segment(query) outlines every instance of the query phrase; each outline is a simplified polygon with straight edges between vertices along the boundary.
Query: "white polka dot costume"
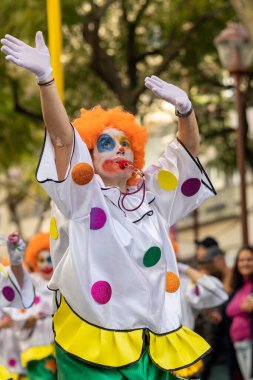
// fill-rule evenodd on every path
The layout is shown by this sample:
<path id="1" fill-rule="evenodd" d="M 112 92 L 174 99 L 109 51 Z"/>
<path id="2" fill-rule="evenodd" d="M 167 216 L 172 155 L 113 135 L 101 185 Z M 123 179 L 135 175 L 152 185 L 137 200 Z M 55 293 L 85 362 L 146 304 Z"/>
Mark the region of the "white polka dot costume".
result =
<path id="1" fill-rule="evenodd" d="M 190 330 L 181 326 L 180 289 L 176 259 L 168 233 L 169 227 L 181 218 L 189 213 L 215 192 L 198 160 L 190 155 L 178 140 L 174 140 L 167 148 L 158 165 L 149 167 L 145 172 L 145 181 L 141 187 L 123 195 L 116 187 L 105 187 L 100 177 L 94 174 L 90 153 L 76 131 L 74 145 L 70 164 L 64 181 L 58 181 L 54 158 L 54 150 L 48 134 L 37 171 L 37 179 L 43 186 L 54 202 L 52 210 L 51 231 L 51 249 L 54 271 L 49 287 L 62 295 L 59 307 L 54 317 L 55 341 L 67 352 L 88 362 L 111 367 L 120 367 L 137 361 L 141 356 L 144 345 L 148 346 L 150 356 L 157 365 L 166 370 L 180 368 L 190 364 L 208 351 L 210 347 L 204 340 Z M 89 339 L 89 348 L 83 343 Z"/>
<path id="2" fill-rule="evenodd" d="M 17 282 L 16 278 L 9 267 L 5 267 L 0 264 L 0 289 L 1 293 L 0 300 L 0 308 L 7 307 L 29 308 L 32 304 L 34 300 L 35 295 L 33 286 L 29 275 L 24 269 L 24 283 L 22 289 L 20 287 Z"/>
<path id="3" fill-rule="evenodd" d="M 30 274 L 36 293 L 33 305 L 28 310 L 13 308 L 4 308 L 5 313 L 11 316 L 14 323 L 12 330 L 16 337 L 21 351 L 21 358 L 23 367 L 26 367 L 29 362 L 33 360 L 39 360 L 53 353 L 53 349 L 52 345 L 53 339 L 52 321 L 51 317 L 52 313 L 52 292 L 47 287 L 48 281 L 42 278 L 40 274 L 34 272 Z M 30 318 L 37 318 L 35 326 L 28 328 L 22 328 L 23 326 Z M 6 364 L 10 361 L 9 353 L 5 352 L 5 367 L 11 368 Z"/>

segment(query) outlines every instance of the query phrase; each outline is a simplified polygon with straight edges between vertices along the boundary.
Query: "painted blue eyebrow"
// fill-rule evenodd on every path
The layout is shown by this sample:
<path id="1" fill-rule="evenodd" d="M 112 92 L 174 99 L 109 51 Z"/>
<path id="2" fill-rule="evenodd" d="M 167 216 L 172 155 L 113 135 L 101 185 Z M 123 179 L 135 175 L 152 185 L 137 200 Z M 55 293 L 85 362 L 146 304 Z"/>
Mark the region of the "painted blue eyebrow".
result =
<path id="1" fill-rule="evenodd" d="M 106 134 L 103 134 L 98 138 L 96 146 L 97 145 L 98 152 L 110 151 L 114 149 L 116 144 L 115 145 L 115 141 L 110 135 Z"/>

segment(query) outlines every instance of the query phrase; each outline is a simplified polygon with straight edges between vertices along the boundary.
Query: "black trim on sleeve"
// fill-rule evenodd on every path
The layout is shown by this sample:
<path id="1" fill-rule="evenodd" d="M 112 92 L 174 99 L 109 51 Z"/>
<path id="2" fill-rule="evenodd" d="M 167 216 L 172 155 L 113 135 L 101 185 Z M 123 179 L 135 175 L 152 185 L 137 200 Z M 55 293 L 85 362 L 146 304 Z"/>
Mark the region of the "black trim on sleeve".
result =
<path id="1" fill-rule="evenodd" d="M 44 183 L 50 181 L 56 183 L 63 183 L 68 177 L 71 169 L 71 165 L 75 149 L 75 129 L 72 124 L 71 122 L 70 124 L 73 130 L 74 135 L 73 136 L 73 147 L 69 163 L 69 166 L 67 174 L 63 180 L 59 181 L 60 180 L 55 180 L 48 178 L 42 181 L 39 181 L 37 177 L 37 176 L 42 158 L 45 147 L 47 136 L 47 131 L 45 127 L 45 133 L 43 145 L 39 160 L 36 170 L 35 176 L 37 181 L 40 183 Z"/>
<path id="2" fill-rule="evenodd" d="M 177 140 L 185 150 L 192 159 L 197 166 L 199 168 L 200 172 L 204 174 L 208 182 L 207 184 L 202 178 L 201 180 L 202 184 L 206 186 L 214 195 L 217 195 L 217 193 L 212 183 L 202 165 L 198 157 L 195 158 L 189 151 L 186 147 L 178 137 L 176 137 Z"/>
<path id="3" fill-rule="evenodd" d="M 34 303 L 35 299 L 35 290 L 34 285 L 32 285 L 33 291 L 33 299 L 31 303 L 27 306 L 24 305 L 23 299 L 22 292 L 20 292 L 16 285 L 14 280 L 12 279 L 11 274 L 16 278 L 15 276 L 13 272 L 8 271 L 7 277 L 8 277 L 11 283 L 15 289 L 19 296 L 22 304 L 23 305 L 23 309 L 27 309 L 31 307 Z M 16 279 L 17 283 L 18 283 L 17 279 Z M 10 306 L 6 306 L 4 307 L 8 307 Z M 25 277 L 25 272 L 24 275 Z M 19 284 L 18 285 L 19 287 Z M 11 301 L 10 302 L 11 304 Z"/>

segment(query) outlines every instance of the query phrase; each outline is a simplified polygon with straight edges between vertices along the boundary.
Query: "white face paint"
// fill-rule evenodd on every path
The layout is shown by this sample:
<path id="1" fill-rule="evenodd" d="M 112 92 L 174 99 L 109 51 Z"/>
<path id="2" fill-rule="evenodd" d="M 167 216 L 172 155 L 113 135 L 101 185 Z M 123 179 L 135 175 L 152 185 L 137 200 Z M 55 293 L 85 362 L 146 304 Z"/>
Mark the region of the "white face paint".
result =
<path id="1" fill-rule="evenodd" d="M 39 252 L 37 260 L 37 264 L 38 270 L 44 278 L 49 279 L 51 278 L 53 272 L 53 268 L 51 259 L 50 252 L 47 250 L 43 250 Z"/>
<path id="2" fill-rule="evenodd" d="M 134 168 L 133 165 L 134 156 L 133 152 L 131 148 L 131 143 L 125 133 L 117 129 L 111 128 L 106 128 L 103 132 L 98 138 L 96 145 L 93 152 L 93 162 L 96 173 L 100 175 L 103 179 L 116 178 L 120 180 L 127 179 L 131 177 Z"/>

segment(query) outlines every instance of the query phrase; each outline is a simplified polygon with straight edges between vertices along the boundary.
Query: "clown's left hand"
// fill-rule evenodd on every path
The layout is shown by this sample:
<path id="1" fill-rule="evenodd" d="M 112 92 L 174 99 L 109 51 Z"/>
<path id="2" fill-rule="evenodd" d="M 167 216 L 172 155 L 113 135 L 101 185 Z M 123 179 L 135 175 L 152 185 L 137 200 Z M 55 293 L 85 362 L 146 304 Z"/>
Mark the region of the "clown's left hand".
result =
<path id="1" fill-rule="evenodd" d="M 17 232 L 14 232 L 8 236 L 7 243 L 8 253 L 11 266 L 12 265 L 21 265 L 23 260 L 25 245 L 24 241 L 22 240 Z"/>
<path id="2" fill-rule="evenodd" d="M 176 110 L 182 115 L 186 114 L 192 109 L 192 105 L 187 95 L 183 90 L 176 86 L 172 84 L 166 82 L 156 76 L 152 75 L 151 77 L 145 77 L 145 86 L 151 90 L 155 95 L 161 98 L 171 104 L 175 106 Z"/>

